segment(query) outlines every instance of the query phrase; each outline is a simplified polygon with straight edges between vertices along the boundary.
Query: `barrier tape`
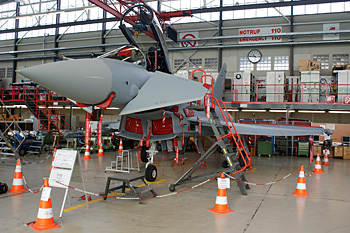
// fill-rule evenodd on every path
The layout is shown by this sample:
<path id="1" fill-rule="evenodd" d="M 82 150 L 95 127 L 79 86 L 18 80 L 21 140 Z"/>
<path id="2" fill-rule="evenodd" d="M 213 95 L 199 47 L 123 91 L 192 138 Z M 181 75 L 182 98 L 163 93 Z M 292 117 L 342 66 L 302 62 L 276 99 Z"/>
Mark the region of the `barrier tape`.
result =
<path id="1" fill-rule="evenodd" d="M 175 192 L 167 194 L 155 196 L 156 197 L 143 197 L 139 198 L 137 197 L 133 198 L 125 197 L 105 196 L 107 195 L 97 194 L 92 192 L 86 191 L 67 185 L 55 180 L 55 182 L 66 187 L 85 194 L 94 196 L 108 198 L 112 198 L 122 200 L 141 200 L 148 199 L 161 198 L 173 196 L 180 193 L 193 189 L 197 188 L 203 185 L 220 175 L 219 173 L 218 175 L 217 175 L 202 182 L 189 188 Z"/>
<path id="2" fill-rule="evenodd" d="M 295 168 L 292 172 L 289 173 L 285 176 L 280 179 L 273 181 L 265 183 L 257 184 L 259 183 L 253 183 L 245 181 L 244 181 L 237 179 L 230 175 L 226 174 L 224 175 L 228 177 L 229 177 L 229 178 L 245 184 L 257 186 L 271 185 L 286 179 L 287 178 L 296 172 L 301 165 L 299 165 L 299 166 Z"/>
<path id="3" fill-rule="evenodd" d="M 41 187 L 41 188 L 35 191 L 31 190 L 28 185 L 26 181 L 24 175 L 23 177 L 23 173 L 22 175 L 23 181 L 27 189 L 33 194 L 39 193 L 43 188 L 43 184 Z"/>
<path id="4" fill-rule="evenodd" d="M 35 164 L 39 164 L 45 161 L 52 155 L 53 155 L 53 153 L 49 153 L 47 157 L 40 161 L 35 162 L 31 162 L 27 161 L 22 158 L 20 158 L 21 161 L 27 164 L 31 164 L 29 165 Z"/>

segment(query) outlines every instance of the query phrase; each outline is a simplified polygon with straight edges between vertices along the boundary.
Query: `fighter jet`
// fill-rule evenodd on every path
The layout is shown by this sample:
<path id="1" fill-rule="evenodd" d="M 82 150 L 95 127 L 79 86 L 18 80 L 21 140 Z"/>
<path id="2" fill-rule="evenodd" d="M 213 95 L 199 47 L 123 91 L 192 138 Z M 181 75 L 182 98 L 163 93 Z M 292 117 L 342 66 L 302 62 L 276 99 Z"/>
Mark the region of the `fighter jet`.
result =
<path id="1" fill-rule="evenodd" d="M 195 164 L 170 187 L 171 192 L 175 190 L 175 186 L 197 179 L 211 176 L 215 173 L 195 177 L 191 176 L 219 146 L 223 152 L 223 169 L 215 172 L 229 172 L 241 180 L 245 180 L 244 171 L 250 164 L 247 147 L 239 135 L 274 135 L 279 136 L 320 135 L 324 133 L 323 128 L 311 127 L 301 127 L 274 125 L 251 125 L 234 123 L 221 101 L 223 93 L 227 65 L 223 66 L 215 82 L 207 83 L 197 82 L 171 74 L 171 68 L 167 53 L 167 49 L 161 28 L 153 11 L 149 7 L 138 5 L 141 17 L 137 23 L 137 28 L 128 28 L 122 19 L 119 27 L 130 44 L 92 59 L 67 60 L 39 65 L 19 70 L 18 73 L 53 91 L 76 101 L 78 106 L 117 107 L 121 110 L 120 114 L 119 135 L 126 138 L 140 141 L 141 151 L 141 159 L 147 163 L 145 174 L 147 180 L 154 181 L 157 176 L 157 170 L 153 162 L 153 156 L 157 153 L 156 142 L 161 144 L 162 151 L 176 151 L 176 162 L 180 161 L 177 153 L 185 148 L 186 141 L 190 137 L 194 137 L 197 149 L 201 156 Z M 157 42 L 157 47 L 149 49 L 145 54 L 133 38 L 137 30 L 151 33 Z M 208 150 L 204 151 L 200 138 L 204 136 L 215 136 L 217 140 Z M 237 182 L 243 195 L 249 187 Z"/>

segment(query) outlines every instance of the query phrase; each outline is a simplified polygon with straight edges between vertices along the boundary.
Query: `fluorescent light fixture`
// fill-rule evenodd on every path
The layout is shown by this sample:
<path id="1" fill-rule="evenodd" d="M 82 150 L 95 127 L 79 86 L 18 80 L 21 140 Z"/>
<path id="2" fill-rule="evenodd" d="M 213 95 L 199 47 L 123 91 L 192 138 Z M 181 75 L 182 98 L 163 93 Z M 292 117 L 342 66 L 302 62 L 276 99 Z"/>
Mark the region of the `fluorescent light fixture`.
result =
<path id="1" fill-rule="evenodd" d="M 16 108 L 27 108 L 27 106 L 25 105 L 15 105 Z"/>
<path id="2" fill-rule="evenodd" d="M 286 110 L 269 110 L 269 112 L 280 113 L 285 113 L 288 111 Z M 295 110 L 289 110 L 290 114 L 291 113 L 295 112 Z"/>
<path id="3" fill-rule="evenodd" d="M 240 110 L 236 109 L 227 109 L 228 112 L 238 112 Z"/>
<path id="4" fill-rule="evenodd" d="M 298 110 L 298 113 L 325 113 L 325 111 L 316 111 L 302 110 Z"/>
<path id="5" fill-rule="evenodd" d="M 259 109 L 253 110 L 255 109 L 243 109 L 242 112 L 266 112 L 266 110 Z"/>
<path id="6" fill-rule="evenodd" d="M 350 111 L 329 111 L 329 113 L 342 114 L 350 114 Z"/>
<path id="7" fill-rule="evenodd" d="M 110 110 L 119 110 L 119 108 L 115 107 L 110 107 L 106 109 Z"/>

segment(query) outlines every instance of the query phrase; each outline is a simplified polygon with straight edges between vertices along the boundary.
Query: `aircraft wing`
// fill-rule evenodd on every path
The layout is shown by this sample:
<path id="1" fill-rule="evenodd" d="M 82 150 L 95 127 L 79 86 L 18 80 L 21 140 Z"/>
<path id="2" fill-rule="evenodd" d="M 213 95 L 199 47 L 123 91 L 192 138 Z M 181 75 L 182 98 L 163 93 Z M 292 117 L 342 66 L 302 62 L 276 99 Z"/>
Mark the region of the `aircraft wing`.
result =
<path id="1" fill-rule="evenodd" d="M 325 129 L 321 127 L 316 127 L 285 125 L 281 125 L 259 124 L 249 124 L 233 123 L 236 129 L 238 134 L 247 135 L 254 135 L 277 136 L 296 136 L 319 135 L 324 135 Z M 204 116 L 199 118 L 201 121 L 203 126 L 210 127 L 209 123 Z M 189 120 L 197 123 L 198 119 L 192 116 Z"/>
<path id="2" fill-rule="evenodd" d="M 300 126 L 278 125 L 274 125 L 250 124 L 246 124 L 234 123 L 236 129 L 238 133 L 238 134 L 249 135 L 255 135 L 278 136 L 293 136 L 316 135 L 323 135 L 325 130 L 321 127 L 314 127 Z"/>
<path id="3" fill-rule="evenodd" d="M 120 114 L 123 115 L 155 109 L 174 105 L 189 102 L 196 101 L 203 98 L 207 91 L 203 84 L 179 77 L 161 72 L 155 72 L 144 85 L 140 90 L 137 96 L 127 104 Z"/>

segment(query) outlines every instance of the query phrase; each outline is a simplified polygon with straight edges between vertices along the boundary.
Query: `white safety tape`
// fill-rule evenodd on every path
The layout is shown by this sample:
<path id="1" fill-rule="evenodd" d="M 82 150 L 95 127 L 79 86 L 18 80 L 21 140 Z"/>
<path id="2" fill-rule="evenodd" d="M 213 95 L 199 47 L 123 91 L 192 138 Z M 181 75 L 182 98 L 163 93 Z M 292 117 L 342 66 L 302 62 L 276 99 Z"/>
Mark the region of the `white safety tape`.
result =
<path id="1" fill-rule="evenodd" d="M 41 186 L 41 188 L 35 191 L 31 190 L 28 185 L 26 181 L 24 176 L 22 174 L 23 181 L 28 190 L 33 194 L 38 193 L 43 189 L 43 186 Z"/>
<path id="2" fill-rule="evenodd" d="M 49 157 L 53 155 L 53 153 L 49 153 L 48 156 L 43 159 L 43 160 L 35 162 L 31 162 L 27 161 L 22 158 L 20 158 L 21 161 L 27 164 L 38 164 L 43 162 L 49 158 Z"/>
<path id="3" fill-rule="evenodd" d="M 76 188 L 69 186 L 59 182 L 60 181 L 53 180 L 59 184 L 69 188 L 77 191 L 83 193 L 94 196 L 110 198 L 118 199 L 123 200 L 135 200 L 146 199 L 161 198 L 173 196 L 180 193 L 193 189 L 205 184 L 215 178 L 217 176 L 215 176 L 202 182 L 189 188 L 177 192 L 161 195 L 160 195 L 153 197 L 138 198 L 138 197 L 133 198 L 125 197 L 106 196 L 105 195 L 97 194 L 92 192 L 86 191 Z"/>
<path id="4" fill-rule="evenodd" d="M 291 172 L 282 178 L 275 181 L 273 181 L 265 183 L 257 184 L 259 183 L 253 183 L 245 181 L 240 180 L 235 178 L 236 177 L 230 176 L 232 175 L 225 174 L 225 176 L 229 177 L 229 178 L 245 184 L 257 186 L 260 185 L 271 185 L 286 179 L 287 178 L 297 171 L 297 169 L 301 166 L 298 166 L 295 170 Z"/>

